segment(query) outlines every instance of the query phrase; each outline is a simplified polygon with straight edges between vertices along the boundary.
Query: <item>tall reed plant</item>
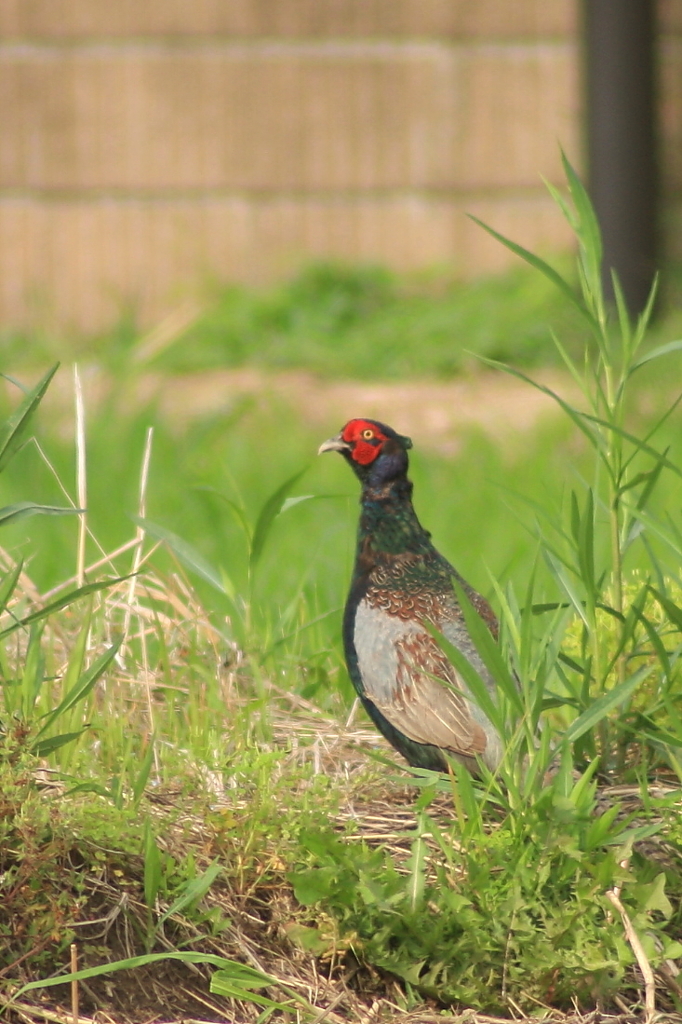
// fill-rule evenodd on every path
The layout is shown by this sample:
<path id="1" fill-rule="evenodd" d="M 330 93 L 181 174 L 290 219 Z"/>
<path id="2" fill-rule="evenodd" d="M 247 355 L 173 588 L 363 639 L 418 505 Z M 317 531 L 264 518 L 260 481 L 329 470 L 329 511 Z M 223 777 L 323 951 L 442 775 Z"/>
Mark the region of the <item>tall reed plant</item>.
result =
<path id="1" fill-rule="evenodd" d="M 570 226 L 577 241 L 577 288 L 539 256 L 477 221 L 489 233 L 551 281 L 580 313 L 586 335 L 581 359 L 573 357 L 555 333 L 551 338 L 579 393 L 580 403 L 572 402 L 547 385 L 506 364 L 488 361 L 551 397 L 584 438 L 594 456 L 592 480 L 581 479 L 575 472 L 563 518 L 555 519 L 540 510 L 537 519 L 542 554 L 561 598 L 556 602 L 533 606 L 532 589 L 522 614 L 509 596 L 499 594 L 515 667 L 523 687 L 532 658 L 530 640 L 530 612 L 554 615 L 554 623 L 539 645 L 543 654 L 552 651 L 559 692 L 540 693 L 536 684 L 527 712 L 535 729 L 535 710 L 564 706 L 565 738 L 575 743 L 579 759 L 600 757 L 602 770 L 624 770 L 628 744 L 634 738 L 654 747 L 676 766 L 682 739 L 681 720 L 674 707 L 674 693 L 679 686 L 678 659 L 682 614 L 677 603 L 678 586 L 674 585 L 682 552 L 680 529 L 656 510 L 656 490 L 664 474 L 682 478 L 682 470 L 671 453 L 656 444 L 656 433 L 678 406 L 682 393 L 667 403 L 644 433 L 631 426 L 635 378 L 644 366 L 682 349 L 682 340 L 651 348 L 645 344 L 658 288 L 655 279 L 643 312 L 635 318 L 630 315 L 616 271 L 609 269 L 615 301 L 609 304 L 604 287 L 602 240 L 598 222 L 586 190 L 566 156 L 562 153 L 568 195 L 549 184 L 548 189 Z M 627 570 L 628 554 L 636 543 L 642 546 L 649 572 L 641 579 Z M 556 650 L 555 628 L 569 626 L 565 610 L 575 621 L 572 645 Z M 662 540 L 676 558 L 672 567 L 662 565 L 659 554 Z M 519 702 L 510 685 L 504 689 L 512 705 Z"/>

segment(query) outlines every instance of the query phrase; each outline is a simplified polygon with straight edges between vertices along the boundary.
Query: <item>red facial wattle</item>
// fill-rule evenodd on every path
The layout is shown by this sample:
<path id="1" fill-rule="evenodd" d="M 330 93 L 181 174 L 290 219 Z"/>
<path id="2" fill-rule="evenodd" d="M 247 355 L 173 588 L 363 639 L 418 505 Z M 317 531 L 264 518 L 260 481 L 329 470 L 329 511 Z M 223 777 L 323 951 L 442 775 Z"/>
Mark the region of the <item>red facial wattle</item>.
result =
<path id="1" fill-rule="evenodd" d="M 378 456 L 382 449 L 382 443 L 388 438 L 379 430 L 375 424 L 365 420 L 357 419 L 351 421 L 343 428 L 342 435 L 343 440 L 352 446 L 351 455 L 353 460 L 363 466 L 371 464 Z"/>

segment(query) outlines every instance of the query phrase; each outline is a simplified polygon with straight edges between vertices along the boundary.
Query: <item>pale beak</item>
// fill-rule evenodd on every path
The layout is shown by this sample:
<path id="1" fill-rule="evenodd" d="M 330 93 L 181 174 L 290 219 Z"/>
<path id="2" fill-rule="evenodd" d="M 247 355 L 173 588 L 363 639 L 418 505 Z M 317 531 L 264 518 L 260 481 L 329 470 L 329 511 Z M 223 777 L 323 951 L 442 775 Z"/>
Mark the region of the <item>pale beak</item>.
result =
<path id="1" fill-rule="evenodd" d="M 329 439 L 321 444 L 318 450 L 318 455 L 330 451 L 336 451 L 343 452 L 351 449 L 351 445 L 342 438 L 341 434 L 339 434 Z"/>

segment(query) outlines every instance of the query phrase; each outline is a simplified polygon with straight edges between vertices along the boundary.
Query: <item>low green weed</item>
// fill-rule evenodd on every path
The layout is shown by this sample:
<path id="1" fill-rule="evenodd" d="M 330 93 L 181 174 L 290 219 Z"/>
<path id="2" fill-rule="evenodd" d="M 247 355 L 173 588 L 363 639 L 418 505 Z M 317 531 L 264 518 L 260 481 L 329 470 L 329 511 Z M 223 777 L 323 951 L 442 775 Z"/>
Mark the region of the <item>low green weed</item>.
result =
<path id="1" fill-rule="evenodd" d="M 612 916 L 604 893 L 615 886 L 624 887 L 627 908 L 646 936 L 646 944 L 654 960 L 678 949 L 662 932 L 673 910 L 665 895 L 665 876 L 646 869 L 638 860 L 635 870 L 620 865 L 634 838 L 648 833 L 617 822 L 617 806 L 604 813 L 597 812 L 594 785 L 573 784 L 564 798 L 556 787 L 545 790 L 542 802 L 506 815 L 493 828 L 475 795 L 470 778 L 456 768 L 452 784 L 458 791 L 454 801 L 468 812 L 446 828 L 428 813 L 435 788 L 431 782 L 417 802 L 416 831 L 406 836 L 412 854 L 400 864 L 383 849 L 372 849 L 363 843 L 348 843 L 326 831 L 303 836 L 302 847 L 309 851 L 308 862 L 289 875 L 297 898 L 321 922 L 296 933 L 302 945 L 317 949 L 351 949 L 357 958 L 399 975 L 409 988 L 443 1003 L 471 1006 L 489 1012 L 532 1011 L 538 1006 L 591 1006 L 625 990 L 634 957 L 623 937 L 621 922 Z"/>
<path id="2" fill-rule="evenodd" d="M 210 981 L 210 991 L 224 997 L 265 1008 L 266 1019 L 276 1010 L 288 1013 L 305 1011 L 312 1016 L 315 1010 L 303 996 L 280 979 L 235 960 L 208 953 L 184 952 L 163 952 L 132 957 L 66 974 L 62 976 L 26 984 L 17 992 L 17 998 L 35 989 L 45 989 L 135 969 L 170 961 L 188 964 L 206 964 L 215 968 Z M 260 991 L 272 987 L 283 988 L 283 999 L 275 1000 Z"/>
<path id="3" fill-rule="evenodd" d="M 214 831 L 205 819 L 206 836 L 183 842 L 179 811 L 173 808 L 153 817 L 165 837 L 160 841 L 148 816 L 145 825 L 134 807 L 115 809 L 91 792 L 66 796 L 53 790 L 37 791 L 35 781 L 39 765 L 35 756 L 20 748 L 12 764 L 0 761 L 0 870 L 4 884 L 0 910 L 0 975 L 28 978 L 27 984 L 3 986 L 0 1005 L 3 1017 L 30 992 L 67 984 L 113 974 L 110 991 L 117 989 L 116 972 L 172 961 L 210 965 L 210 990 L 221 997 L 266 1008 L 301 1007 L 312 1014 L 310 1004 L 281 979 L 215 952 L 217 948 L 233 953 L 239 950 L 239 937 L 218 898 L 208 906 L 204 897 L 219 884 L 229 894 L 225 878 L 239 873 L 236 863 L 206 862 L 205 846 Z M 83 967 L 75 975 L 55 974 L 55 968 L 68 960 L 69 947 L 76 942 Z M 167 850 L 169 835 L 173 835 L 172 854 Z M 93 999 L 93 988 L 85 987 L 89 999 Z M 138 956 L 132 951 L 147 948 Z"/>
<path id="4" fill-rule="evenodd" d="M 146 335 L 136 327 L 135 318 L 126 312 L 115 329 L 97 338 L 50 337 L 37 331 L 30 337 L 5 335 L 3 348 L 20 364 L 29 352 L 45 360 L 68 352 L 73 359 L 97 362 L 117 379 L 129 378 L 144 367 L 178 375 L 216 368 L 255 366 L 277 371 L 297 369 L 338 378 L 387 379 L 454 375 L 471 366 L 474 353 L 534 366 L 555 360 L 546 343 L 548 323 L 560 324 L 570 336 L 576 331 L 576 319 L 568 303 L 534 275 L 520 268 L 472 281 L 458 280 L 445 270 L 401 276 L 385 267 L 324 262 L 306 265 L 290 280 L 261 290 L 238 285 L 216 287 L 207 297 L 205 311 L 180 309 Z"/>
<path id="5" fill-rule="evenodd" d="M 499 358 L 514 358 L 527 365 L 546 360 L 545 323 L 561 321 L 569 331 L 574 327 L 570 306 L 531 275 L 519 270 L 473 282 L 454 281 L 434 273 L 430 278 L 401 279 L 384 268 L 346 266 L 342 264 L 317 264 L 306 268 L 290 282 L 261 294 L 236 287 L 226 290 L 215 305 L 158 357 L 158 364 L 177 372 L 187 372 L 201 367 L 255 365 L 276 369 L 303 368 L 326 376 L 386 379 L 420 375 L 449 376 L 470 365 L 473 353 Z M 479 314 L 485 303 L 486 317 Z"/>

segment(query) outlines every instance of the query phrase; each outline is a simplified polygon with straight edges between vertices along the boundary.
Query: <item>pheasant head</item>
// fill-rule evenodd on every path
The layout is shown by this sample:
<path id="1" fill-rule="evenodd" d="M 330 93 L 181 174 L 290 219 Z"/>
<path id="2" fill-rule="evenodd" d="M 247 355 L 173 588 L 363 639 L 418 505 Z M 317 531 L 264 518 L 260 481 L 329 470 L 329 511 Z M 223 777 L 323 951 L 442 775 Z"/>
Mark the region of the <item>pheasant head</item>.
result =
<path id="1" fill-rule="evenodd" d="M 410 438 L 399 434 L 385 424 L 372 420 L 359 418 L 350 420 L 337 435 L 324 442 L 318 450 L 318 455 L 331 450 L 341 453 L 359 478 L 364 487 L 378 488 L 398 478 L 405 477 L 408 466 L 407 450 L 413 446 Z"/>

